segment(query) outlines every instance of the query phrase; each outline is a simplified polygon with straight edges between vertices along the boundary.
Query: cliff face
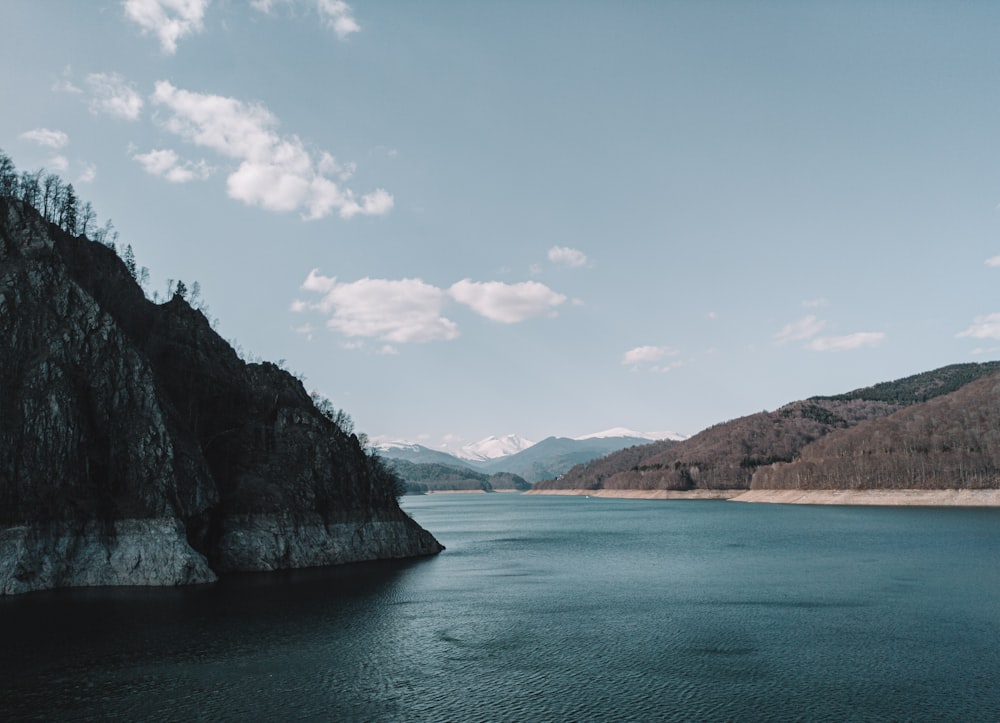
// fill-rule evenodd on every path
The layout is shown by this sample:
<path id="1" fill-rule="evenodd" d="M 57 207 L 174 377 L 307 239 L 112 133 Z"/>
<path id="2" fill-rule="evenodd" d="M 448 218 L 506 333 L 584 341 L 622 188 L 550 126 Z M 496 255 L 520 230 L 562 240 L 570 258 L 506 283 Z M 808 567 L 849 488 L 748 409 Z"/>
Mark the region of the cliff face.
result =
<path id="1" fill-rule="evenodd" d="M 214 580 L 216 571 L 273 569 L 437 553 L 442 547 L 397 507 L 394 480 L 362 450 L 358 442 L 319 413 L 299 381 L 272 364 L 245 364 L 199 313 L 178 297 L 161 306 L 148 301 L 112 249 L 63 233 L 21 202 L 0 198 L 0 472 L 0 594 L 71 585 L 179 584 Z"/>

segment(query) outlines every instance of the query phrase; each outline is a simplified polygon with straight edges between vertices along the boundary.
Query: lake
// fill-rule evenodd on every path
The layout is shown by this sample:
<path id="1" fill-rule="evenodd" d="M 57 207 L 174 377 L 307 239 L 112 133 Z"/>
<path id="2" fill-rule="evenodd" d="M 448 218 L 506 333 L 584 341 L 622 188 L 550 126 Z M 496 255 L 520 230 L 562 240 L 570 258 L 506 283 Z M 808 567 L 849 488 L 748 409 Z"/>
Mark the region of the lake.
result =
<path id="1" fill-rule="evenodd" d="M 403 499 L 403 507 L 448 548 L 439 556 L 422 560 L 363 564 L 331 569 L 231 576 L 212 586 L 171 589 L 99 589 L 54 591 L 0 600 L 0 709 L 6 718 L 55 718 L 469 721 L 604 720 L 1000 720 L 1000 509 L 757 506 L 719 501 L 661 501 L 529 496 L 437 494 Z"/>

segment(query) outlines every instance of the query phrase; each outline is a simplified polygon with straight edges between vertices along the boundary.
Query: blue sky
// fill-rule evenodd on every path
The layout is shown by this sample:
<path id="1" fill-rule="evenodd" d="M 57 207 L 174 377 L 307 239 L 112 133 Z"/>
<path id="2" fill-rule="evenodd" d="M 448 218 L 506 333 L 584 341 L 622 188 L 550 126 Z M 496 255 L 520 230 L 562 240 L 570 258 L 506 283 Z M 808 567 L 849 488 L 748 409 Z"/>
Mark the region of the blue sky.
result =
<path id="1" fill-rule="evenodd" d="M 984 2 L 338 2 L 334 0 L 94 0 L 8 0 L 1 5 L 0 146 L 22 170 L 58 171 L 131 245 L 161 296 L 169 278 L 198 283 L 220 333 L 254 356 L 279 361 L 349 413 L 368 435 L 454 448 L 492 434 L 577 436 L 616 426 L 691 434 L 711 424 L 816 394 L 832 394 L 949 364 L 1000 358 L 1000 4 Z"/>

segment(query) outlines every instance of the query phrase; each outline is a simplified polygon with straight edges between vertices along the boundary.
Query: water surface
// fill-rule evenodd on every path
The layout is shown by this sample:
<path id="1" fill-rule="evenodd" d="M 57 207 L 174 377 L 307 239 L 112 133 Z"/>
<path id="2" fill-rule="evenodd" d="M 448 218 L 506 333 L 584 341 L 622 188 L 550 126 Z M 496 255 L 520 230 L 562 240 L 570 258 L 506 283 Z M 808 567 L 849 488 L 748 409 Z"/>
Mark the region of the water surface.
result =
<path id="1" fill-rule="evenodd" d="M 781 506 L 705 501 L 614 500 L 498 494 L 404 497 L 404 507 L 449 549 L 435 558 L 276 574 L 232 576 L 213 586 L 178 589 L 66 590 L 0 600 L 0 710 L 13 717 L 188 719 L 445 720 L 1000 720 L 1000 510 Z"/>

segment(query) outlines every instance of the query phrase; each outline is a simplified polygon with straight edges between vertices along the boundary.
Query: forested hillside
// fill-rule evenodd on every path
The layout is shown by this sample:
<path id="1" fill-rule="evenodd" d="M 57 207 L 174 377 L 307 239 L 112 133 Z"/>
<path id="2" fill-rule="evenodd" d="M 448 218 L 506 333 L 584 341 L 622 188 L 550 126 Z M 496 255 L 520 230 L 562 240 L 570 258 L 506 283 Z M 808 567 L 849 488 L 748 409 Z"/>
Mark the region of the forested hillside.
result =
<path id="1" fill-rule="evenodd" d="M 982 489 L 1000 487 L 1000 376 L 994 374 L 967 384 L 956 391 L 907 408 L 889 417 L 871 421 L 826 437 L 806 447 L 795 461 L 787 464 L 776 464 L 758 469 L 752 480 L 752 489 L 937 489 L 941 488 Z"/>
<path id="2" fill-rule="evenodd" d="M 832 397 L 816 397 L 791 403 L 775 411 L 758 413 L 713 426 L 687 440 L 673 444 L 659 443 L 623 451 L 575 468 L 559 478 L 538 483 L 536 489 L 688 490 L 697 489 L 749 489 L 758 469 L 793 461 L 818 440 L 842 435 L 844 431 L 884 418 L 912 406 L 915 413 L 931 400 L 941 398 L 1000 369 L 1000 363 L 992 362 L 984 364 L 958 364 Z M 942 403 L 935 424 L 955 428 L 968 423 L 967 417 L 951 419 L 958 409 Z M 982 403 L 985 397 L 981 394 L 974 397 L 976 403 Z"/>
<path id="3" fill-rule="evenodd" d="M 478 472 L 465 468 L 433 463 L 415 463 L 400 459 L 389 459 L 385 462 L 401 480 L 407 494 L 418 494 L 437 491 L 469 491 L 480 490 L 484 492 L 491 492 L 502 489 L 528 490 L 531 484 L 521 477 L 510 473 L 500 473 L 490 474 Z"/>

